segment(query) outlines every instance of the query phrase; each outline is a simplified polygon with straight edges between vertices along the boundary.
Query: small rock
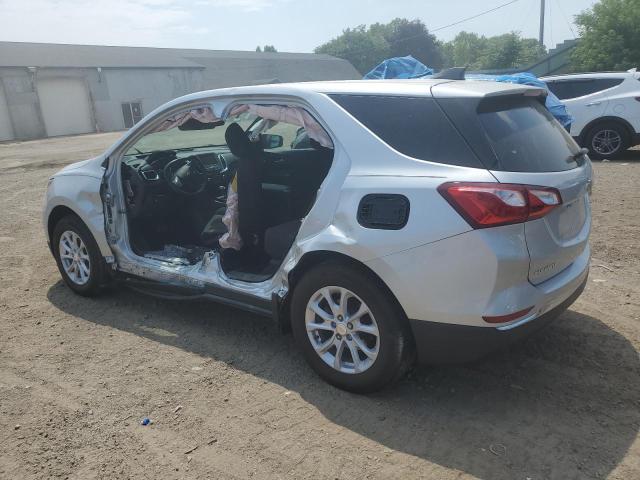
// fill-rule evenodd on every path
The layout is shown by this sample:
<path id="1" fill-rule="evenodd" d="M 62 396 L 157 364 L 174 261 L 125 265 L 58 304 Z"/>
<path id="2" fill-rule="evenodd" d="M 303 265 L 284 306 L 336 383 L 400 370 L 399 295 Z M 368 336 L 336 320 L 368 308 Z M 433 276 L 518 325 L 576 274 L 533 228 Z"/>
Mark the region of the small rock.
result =
<path id="1" fill-rule="evenodd" d="M 184 407 L 181 405 L 179 405 L 175 407 L 174 412 L 175 413 L 176 413 L 182 409 Z"/>
<path id="2" fill-rule="evenodd" d="M 20 424 L 16 424 L 14 427 L 14 430 L 18 430 L 22 427 L 21 426 Z"/>
<path id="3" fill-rule="evenodd" d="M 89 410 L 88 413 L 89 415 L 93 415 L 93 410 Z"/>

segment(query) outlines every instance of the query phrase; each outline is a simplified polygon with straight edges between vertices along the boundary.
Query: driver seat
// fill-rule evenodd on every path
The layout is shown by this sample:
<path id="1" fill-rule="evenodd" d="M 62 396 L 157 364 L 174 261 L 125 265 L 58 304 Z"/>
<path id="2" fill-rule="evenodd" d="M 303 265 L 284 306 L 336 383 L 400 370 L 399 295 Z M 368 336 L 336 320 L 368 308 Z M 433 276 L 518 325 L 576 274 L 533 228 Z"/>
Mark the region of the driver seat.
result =
<path id="1" fill-rule="evenodd" d="M 232 154 L 238 159 L 236 172 L 237 180 L 239 231 L 245 246 L 253 250 L 261 251 L 264 232 L 262 209 L 262 183 L 263 173 L 262 150 L 258 144 L 250 141 L 249 137 L 237 123 L 231 123 L 225 133 L 225 140 Z M 201 237 L 203 243 L 210 245 L 216 242 L 227 230 L 221 219 L 225 210 L 220 208 L 204 228 Z"/>

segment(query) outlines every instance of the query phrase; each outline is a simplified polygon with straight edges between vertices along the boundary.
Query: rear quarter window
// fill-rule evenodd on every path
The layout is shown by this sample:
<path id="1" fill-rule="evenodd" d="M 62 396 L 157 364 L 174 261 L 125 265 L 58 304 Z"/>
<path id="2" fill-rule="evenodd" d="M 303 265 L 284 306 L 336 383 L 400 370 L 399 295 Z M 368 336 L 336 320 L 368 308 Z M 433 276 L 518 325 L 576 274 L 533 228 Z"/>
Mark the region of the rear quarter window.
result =
<path id="1" fill-rule="evenodd" d="M 620 85 L 624 79 L 610 78 L 594 79 L 559 80 L 547 82 L 548 87 L 560 100 L 577 98 L 595 93 Z"/>
<path id="2" fill-rule="evenodd" d="M 343 108 L 386 144 L 403 154 L 413 158 L 443 164 L 477 168 L 483 168 L 483 165 L 434 100 L 428 97 L 385 96 L 369 95 L 330 95 L 330 98 Z"/>

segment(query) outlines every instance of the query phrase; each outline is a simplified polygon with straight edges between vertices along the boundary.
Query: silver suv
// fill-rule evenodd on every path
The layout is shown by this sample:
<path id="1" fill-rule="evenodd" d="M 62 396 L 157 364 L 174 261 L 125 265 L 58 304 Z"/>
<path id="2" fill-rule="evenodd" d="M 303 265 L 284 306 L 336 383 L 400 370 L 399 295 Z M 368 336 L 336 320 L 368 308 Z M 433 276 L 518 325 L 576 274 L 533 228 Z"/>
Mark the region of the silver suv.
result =
<path id="1" fill-rule="evenodd" d="M 43 218 L 49 244 L 66 285 L 81 295 L 95 295 L 107 284 L 117 280 L 138 291 L 168 298 L 208 298 L 270 317 L 282 331 L 291 330 L 310 366 L 329 383 L 356 392 L 376 391 L 399 377 L 416 359 L 422 363 L 472 361 L 543 326 L 567 308 L 581 292 L 588 276 L 589 254 L 591 161 L 544 107 L 544 91 L 538 88 L 488 82 L 438 80 L 328 82 L 257 86 L 207 91 L 179 98 L 155 110 L 99 157 L 70 165 L 49 179 Z"/>

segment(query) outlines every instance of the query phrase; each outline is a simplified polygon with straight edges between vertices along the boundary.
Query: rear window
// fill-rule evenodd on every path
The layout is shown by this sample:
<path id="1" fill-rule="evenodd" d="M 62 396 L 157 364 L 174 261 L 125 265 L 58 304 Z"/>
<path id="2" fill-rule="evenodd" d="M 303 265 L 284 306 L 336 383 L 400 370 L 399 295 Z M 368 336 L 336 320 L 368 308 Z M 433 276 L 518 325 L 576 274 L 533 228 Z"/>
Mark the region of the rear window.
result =
<path id="1" fill-rule="evenodd" d="M 416 159 L 451 165 L 479 168 L 483 168 L 482 164 L 432 98 L 422 97 L 360 95 L 331 95 L 331 98 L 389 146 L 401 153 Z"/>
<path id="2" fill-rule="evenodd" d="M 548 87 L 560 100 L 577 98 L 605 90 L 616 86 L 622 83 L 624 79 L 610 78 L 603 78 L 599 79 L 593 78 L 588 79 L 560 80 L 547 82 Z"/>
<path id="3" fill-rule="evenodd" d="M 573 157 L 580 150 L 565 129 L 560 125 L 540 102 L 532 98 L 517 96 L 519 97 L 504 97 L 500 99 L 489 99 L 480 103 L 478 109 L 478 117 L 495 156 L 496 164 L 486 166 L 492 170 L 519 172 L 545 172 L 569 170 L 578 166 Z"/>

